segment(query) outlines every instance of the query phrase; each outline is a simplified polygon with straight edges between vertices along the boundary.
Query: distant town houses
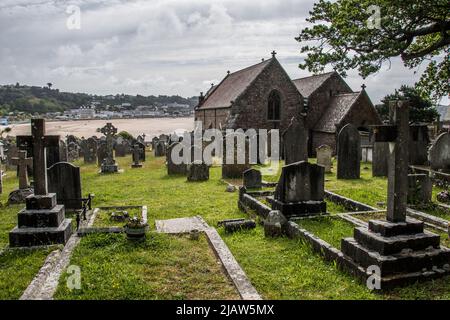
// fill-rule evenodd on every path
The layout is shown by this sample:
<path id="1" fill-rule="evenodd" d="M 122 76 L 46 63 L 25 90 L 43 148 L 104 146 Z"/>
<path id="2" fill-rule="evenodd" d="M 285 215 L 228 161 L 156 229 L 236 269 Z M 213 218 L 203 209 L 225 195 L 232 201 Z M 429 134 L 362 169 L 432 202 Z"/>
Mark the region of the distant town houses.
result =
<path id="1" fill-rule="evenodd" d="M 172 117 L 191 117 L 194 113 L 193 108 L 187 104 L 172 103 L 160 106 L 146 105 L 140 105 L 135 107 L 130 103 L 123 103 L 116 105 L 108 105 L 102 106 L 100 102 L 94 101 L 90 105 L 68 110 L 64 112 L 55 112 L 46 114 L 47 119 L 67 120 L 86 119 L 107 119 L 130 118 L 149 118 Z"/>

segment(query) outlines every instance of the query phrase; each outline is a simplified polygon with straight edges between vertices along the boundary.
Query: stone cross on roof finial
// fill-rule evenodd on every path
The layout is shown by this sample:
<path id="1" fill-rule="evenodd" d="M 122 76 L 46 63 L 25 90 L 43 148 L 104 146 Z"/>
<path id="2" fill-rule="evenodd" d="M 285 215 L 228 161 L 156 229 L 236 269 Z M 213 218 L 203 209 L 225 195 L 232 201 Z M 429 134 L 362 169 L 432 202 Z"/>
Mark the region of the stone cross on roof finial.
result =
<path id="1" fill-rule="evenodd" d="M 364 84 L 361 85 L 362 90 L 365 90 L 367 86 Z"/>
<path id="2" fill-rule="evenodd" d="M 273 58 L 275 58 L 277 53 L 275 50 L 271 53 Z"/>

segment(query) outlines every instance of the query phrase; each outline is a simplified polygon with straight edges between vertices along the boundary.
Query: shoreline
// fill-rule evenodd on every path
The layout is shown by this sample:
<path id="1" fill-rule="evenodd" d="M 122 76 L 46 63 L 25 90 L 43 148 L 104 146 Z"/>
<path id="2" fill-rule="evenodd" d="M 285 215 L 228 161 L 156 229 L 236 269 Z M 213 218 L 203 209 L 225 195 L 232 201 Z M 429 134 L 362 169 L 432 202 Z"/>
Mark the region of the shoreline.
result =
<path id="1" fill-rule="evenodd" d="M 164 133 L 169 134 L 177 130 L 185 130 L 192 131 L 194 128 L 194 117 L 183 117 L 171 118 L 166 117 L 162 118 L 144 118 L 110 119 L 90 119 L 58 120 L 50 120 L 46 121 L 46 134 L 51 135 L 59 135 L 63 137 L 71 134 L 79 138 L 84 137 L 86 138 L 94 135 L 101 136 L 97 129 L 103 127 L 106 123 L 111 122 L 118 130 L 118 132 L 127 131 L 135 137 L 144 133 L 149 140 L 154 136 L 158 136 Z M 12 136 L 23 135 L 28 135 L 32 132 L 28 122 L 12 124 L 6 126 L 0 126 L 0 128 L 9 127 L 13 130 L 8 135 Z"/>

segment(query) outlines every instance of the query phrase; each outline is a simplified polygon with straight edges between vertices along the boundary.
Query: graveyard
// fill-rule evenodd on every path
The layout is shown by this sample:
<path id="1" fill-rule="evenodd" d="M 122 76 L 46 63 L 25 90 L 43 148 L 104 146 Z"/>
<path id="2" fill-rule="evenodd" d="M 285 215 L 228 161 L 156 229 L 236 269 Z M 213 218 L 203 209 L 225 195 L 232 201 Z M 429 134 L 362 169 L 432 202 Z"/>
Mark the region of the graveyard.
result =
<path id="1" fill-rule="evenodd" d="M 338 159 L 318 153 L 317 158 L 308 158 L 301 144 L 285 152 L 292 152 L 289 165 L 282 159 L 277 174 L 260 175 L 264 165 L 253 164 L 253 169 L 245 171 L 250 165 L 229 166 L 224 172 L 221 164 L 208 165 L 196 162 L 187 166 L 173 163 L 169 155 L 179 142 L 170 142 L 171 136 L 161 136 L 148 146 L 128 143 L 125 153 L 114 152 L 114 140 L 124 142 L 116 136 L 117 129 L 109 124 L 105 125 L 106 149 L 103 162 L 87 154 L 75 156 L 70 162 L 56 162 L 45 170 L 45 156 L 41 151 L 55 144 L 56 136 L 45 136 L 45 127 L 42 122 L 33 121 L 33 135 L 28 140 L 40 137 L 28 156 L 20 153 L 14 164 L 19 167 L 19 173 L 9 170 L 3 180 L 0 234 L 0 299 L 50 299 L 61 300 L 134 299 L 139 300 L 158 299 L 340 299 L 359 300 L 388 299 L 450 299 L 447 257 L 450 245 L 448 225 L 450 211 L 438 198 L 446 186 L 434 183 L 429 195 L 431 202 L 406 201 L 406 192 L 403 200 L 393 199 L 388 190 L 395 187 L 391 174 L 398 174 L 398 183 L 408 177 L 408 173 L 390 169 L 390 177 L 373 177 L 373 163 L 360 162 L 358 152 L 353 154 L 356 165 L 340 167 L 339 160 L 352 155 L 351 150 L 338 154 Z M 352 263 L 345 253 L 352 254 L 349 246 L 360 233 L 373 229 L 385 234 L 386 243 L 382 256 L 396 257 L 390 265 L 383 264 L 383 271 L 393 276 L 385 278 L 386 290 L 370 290 Z M 29 187 L 28 166 L 33 167 L 34 192 L 18 204 L 8 203 L 8 194 Z M 404 282 L 401 276 L 403 264 L 395 264 L 397 260 L 410 259 L 404 243 L 418 252 L 407 268 L 414 279 Z M 395 224 L 386 219 L 392 211 L 391 201 L 404 206 L 405 222 Z M 132 216 L 142 222 L 144 239 L 140 241 L 133 240 L 128 232 Z M 81 269 L 81 285 L 78 289 L 69 287 L 72 266 Z M 341 142 L 340 147 L 352 150 L 360 141 L 353 141 L 344 127 L 339 139 L 346 139 L 348 145 Z M 393 137 L 385 133 L 386 125 L 380 128 L 381 139 L 402 139 L 401 133 Z M 397 245 L 395 235 L 399 232 L 409 232 L 403 239 Z M 431 262 L 444 265 L 430 268 L 428 259 L 421 262 L 421 257 L 431 257 Z M 404 157 L 394 158 L 389 161 L 403 161 Z M 295 131 L 303 129 L 295 122 Z M 103 170 L 104 164 L 115 168 Z M 235 174 L 241 170 L 241 179 Z"/>

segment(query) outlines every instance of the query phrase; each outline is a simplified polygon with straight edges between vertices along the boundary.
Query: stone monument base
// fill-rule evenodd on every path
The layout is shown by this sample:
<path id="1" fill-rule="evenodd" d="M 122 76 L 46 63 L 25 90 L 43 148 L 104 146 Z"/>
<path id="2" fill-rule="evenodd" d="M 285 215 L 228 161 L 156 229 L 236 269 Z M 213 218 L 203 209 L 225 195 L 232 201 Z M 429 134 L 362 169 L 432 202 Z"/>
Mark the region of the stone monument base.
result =
<path id="1" fill-rule="evenodd" d="M 406 222 L 394 223 L 382 220 L 374 220 L 369 222 L 368 228 L 358 227 L 354 229 L 354 237 L 342 239 L 341 249 L 346 261 L 344 267 L 352 273 L 358 275 L 365 280 L 372 275 L 381 285 L 382 290 L 423 279 L 430 279 L 450 274 L 450 249 L 440 246 L 440 236 L 424 230 L 424 222 L 408 218 Z M 374 274 L 368 268 L 374 266 L 379 267 L 380 274 Z"/>
<path id="2" fill-rule="evenodd" d="M 49 194 L 44 196 L 39 196 L 31 195 L 26 198 L 26 208 L 20 211 L 18 215 L 18 224 L 9 234 L 10 247 L 25 247 L 45 245 L 56 244 L 65 244 L 71 236 L 72 230 L 72 226 L 71 219 L 65 219 L 65 211 L 64 206 L 56 204 L 56 194 Z"/>
<path id="3" fill-rule="evenodd" d="M 187 178 L 188 181 L 193 182 L 205 181 L 209 180 L 209 167 L 207 164 L 203 164 L 193 163 L 188 166 L 187 171 L 188 171 Z"/>
<path id="4" fill-rule="evenodd" d="M 279 210 L 284 216 L 288 217 L 297 216 L 309 216 L 322 215 L 326 214 L 326 201 L 307 201 L 292 203 L 284 203 L 276 199 L 272 196 L 269 197 L 267 197 L 267 201 L 271 204 L 273 210 Z"/>
<path id="5" fill-rule="evenodd" d="M 105 164 L 102 164 L 101 167 L 101 173 L 116 173 L 120 170 L 118 170 L 118 165 L 116 164 L 109 165 Z"/>
<path id="6" fill-rule="evenodd" d="M 141 168 L 144 166 L 141 164 L 132 164 L 131 167 L 134 168 Z"/>

